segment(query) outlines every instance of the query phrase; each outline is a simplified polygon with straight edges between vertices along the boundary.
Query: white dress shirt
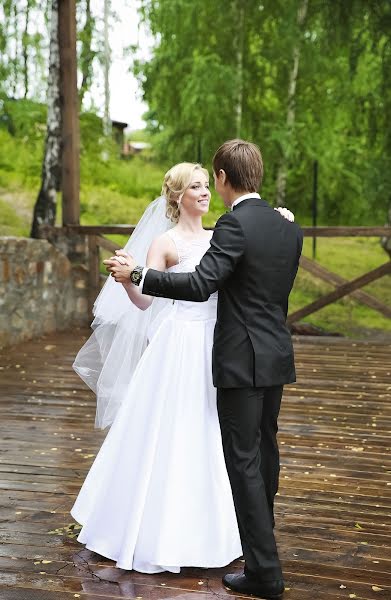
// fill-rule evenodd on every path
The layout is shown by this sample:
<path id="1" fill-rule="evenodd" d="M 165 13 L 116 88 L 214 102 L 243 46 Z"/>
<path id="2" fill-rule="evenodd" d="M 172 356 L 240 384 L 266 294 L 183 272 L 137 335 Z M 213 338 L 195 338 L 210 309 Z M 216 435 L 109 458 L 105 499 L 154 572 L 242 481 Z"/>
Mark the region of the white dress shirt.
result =
<path id="1" fill-rule="evenodd" d="M 235 206 L 241 202 L 247 199 L 252 198 L 256 198 L 261 199 L 261 196 L 257 193 L 247 193 L 249 194 L 245 194 L 239 197 L 232 203 L 231 208 L 231 212 Z"/>
<path id="2" fill-rule="evenodd" d="M 231 211 L 233 210 L 234 206 L 238 205 L 241 202 L 247 199 L 252 198 L 259 198 L 260 200 L 261 196 L 257 193 L 248 193 L 239 197 L 232 203 L 231 207 Z M 148 269 L 147 267 L 144 267 L 141 280 L 139 286 L 138 286 L 142 294 L 144 281 L 147 273 Z"/>

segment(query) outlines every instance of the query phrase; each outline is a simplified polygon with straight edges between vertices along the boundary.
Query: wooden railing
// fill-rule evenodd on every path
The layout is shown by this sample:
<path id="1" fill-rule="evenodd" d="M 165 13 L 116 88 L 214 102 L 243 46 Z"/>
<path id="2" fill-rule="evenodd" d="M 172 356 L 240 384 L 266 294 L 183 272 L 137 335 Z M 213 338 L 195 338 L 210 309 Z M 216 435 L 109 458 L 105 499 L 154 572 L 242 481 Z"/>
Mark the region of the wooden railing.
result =
<path id="1" fill-rule="evenodd" d="M 391 318 L 391 307 L 385 304 L 378 299 L 361 289 L 368 284 L 379 279 L 384 276 L 391 273 L 391 261 L 389 260 L 380 266 L 350 281 L 346 280 L 339 275 L 328 270 L 312 259 L 302 256 L 300 262 L 300 267 L 309 272 L 316 277 L 334 286 L 335 289 L 287 316 L 289 324 L 293 323 L 348 295 L 353 297 L 364 304 L 377 311 L 386 317 Z M 135 226 L 131 225 L 117 225 L 87 226 L 73 225 L 66 228 L 69 233 L 88 234 L 89 250 L 89 301 L 91 308 L 101 286 L 100 263 L 100 248 L 112 253 L 121 246 L 103 236 L 109 234 L 131 235 L 134 230 Z M 358 227 L 333 226 L 329 227 L 303 227 L 304 237 L 391 237 L 391 227 Z"/>

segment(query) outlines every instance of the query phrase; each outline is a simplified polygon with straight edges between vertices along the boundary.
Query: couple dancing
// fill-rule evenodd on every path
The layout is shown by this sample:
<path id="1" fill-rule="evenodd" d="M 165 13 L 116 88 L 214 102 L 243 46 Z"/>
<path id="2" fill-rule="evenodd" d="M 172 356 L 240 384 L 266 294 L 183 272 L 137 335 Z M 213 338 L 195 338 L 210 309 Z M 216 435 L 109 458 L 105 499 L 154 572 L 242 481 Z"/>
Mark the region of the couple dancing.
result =
<path id="1" fill-rule="evenodd" d="M 118 567 L 148 573 L 166 571 L 179 572 L 181 566 L 222 567 L 244 554 L 244 573 L 224 575 L 223 585 L 237 592 L 271 599 L 280 598 L 285 588 L 274 535 L 274 498 L 278 488 L 279 456 L 276 435 L 283 385 L 295 381 L 292 341 L 286 325 L 288 298 L 297 272 L 302 246 L 301 229 L 267 204 L 258 194 L 263 174 L 262 158 L 258 147 L 241 139 L 223 143 L 212 160 L 216 189 L 229 211 L 217 221 L 213 235 L 202 228 L 202 217 L 208 210 L 210 197 L 208 172 L 199 165 L 184 162 L 170 169 L 164 179 L 163 196 L 150 205 L 124 250 L 104 263 L 111 274 L 95 304 L 94 333 L 76 357 L 75 369 L 97 394 L 97 426 L 111 426 L 70 513 L 83 526 L 77 540 L 90 549 L 115 561 Z"/>

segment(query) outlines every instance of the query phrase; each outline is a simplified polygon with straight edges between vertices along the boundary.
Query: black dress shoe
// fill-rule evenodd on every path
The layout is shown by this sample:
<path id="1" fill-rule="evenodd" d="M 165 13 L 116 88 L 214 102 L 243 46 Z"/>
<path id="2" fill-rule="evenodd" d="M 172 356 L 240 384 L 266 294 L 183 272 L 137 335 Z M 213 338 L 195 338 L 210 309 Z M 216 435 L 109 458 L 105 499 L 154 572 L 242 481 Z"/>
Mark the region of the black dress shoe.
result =
<path id="1" fill-rule="evenodd" d="M 279 580 L 262 582 L 253 579 L 249 579 L 245 574 L 226 574 L 222 580 L 224 585 L 234 591 L 246 595 L 251 595 L 256 596 L 265 600 L 280 600 L 284 591 L 284 585 L 283 580 Z"/>

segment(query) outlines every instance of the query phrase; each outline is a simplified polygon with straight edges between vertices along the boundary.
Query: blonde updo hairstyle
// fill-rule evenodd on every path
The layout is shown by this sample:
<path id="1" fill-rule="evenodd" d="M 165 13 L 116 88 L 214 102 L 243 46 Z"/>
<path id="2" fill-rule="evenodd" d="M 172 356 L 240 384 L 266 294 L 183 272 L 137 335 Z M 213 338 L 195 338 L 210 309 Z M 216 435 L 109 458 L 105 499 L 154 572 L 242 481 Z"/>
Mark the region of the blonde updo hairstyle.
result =
<path id="1" fill-rule="evenodd" d="M 184 162 L 175 165 L 167 171 L 164 178 L 161 195 L 165 196 L 167 205 L 166 215 L 172 222 L 177 223 L 179 219 L 180 209 L 180 203 L 184 193 L 191 183 L 194 171 L 199 170 L 209 179 L 209 172 L 197 163 L 192 163 Z"/>

